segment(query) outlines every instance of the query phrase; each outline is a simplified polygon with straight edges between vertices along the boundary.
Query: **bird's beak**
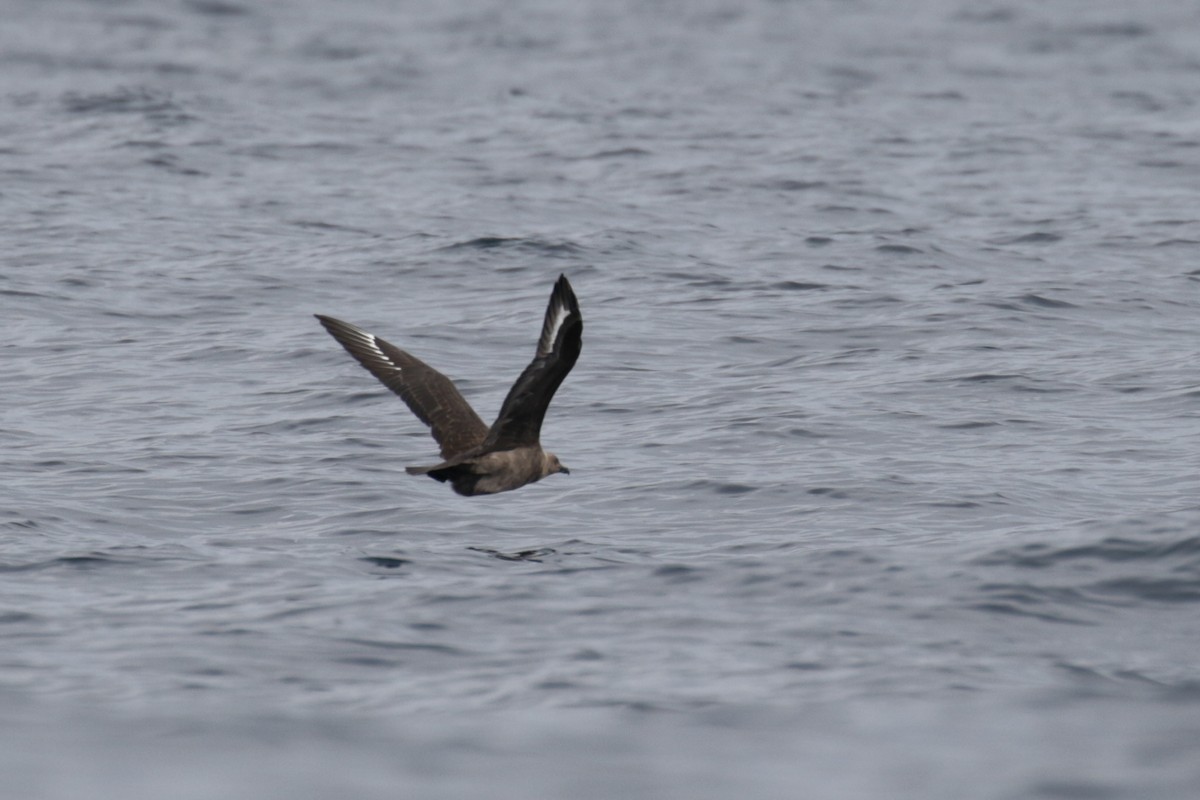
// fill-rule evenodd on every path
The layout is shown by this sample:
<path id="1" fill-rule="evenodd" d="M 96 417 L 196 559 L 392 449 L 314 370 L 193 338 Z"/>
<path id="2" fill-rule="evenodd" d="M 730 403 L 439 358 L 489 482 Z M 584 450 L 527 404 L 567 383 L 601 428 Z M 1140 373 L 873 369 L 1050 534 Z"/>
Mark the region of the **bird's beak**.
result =
<path id="1" fill-rule="evenodd" d="M 564 465 L 559 464 L 561 465 L 560 466 L 559 472 L 561 473 L 570 474 L 570 470 Z"/>

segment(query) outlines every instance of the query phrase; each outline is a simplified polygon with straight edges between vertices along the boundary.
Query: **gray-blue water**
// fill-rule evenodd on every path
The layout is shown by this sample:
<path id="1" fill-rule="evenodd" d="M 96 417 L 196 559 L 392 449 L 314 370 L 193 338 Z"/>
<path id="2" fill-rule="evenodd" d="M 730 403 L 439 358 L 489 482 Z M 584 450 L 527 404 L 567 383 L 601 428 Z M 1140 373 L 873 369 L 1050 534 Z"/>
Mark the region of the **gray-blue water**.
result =
<path id="1" fill-rule="evenodd" d="M 1194 3 L 680 0 L 477 3 L 7 0 L 0 25 L 0 486 L 0 796 L 15 798 L 735 798 L 1196 798 L 1200 781 L 1200 19 Z M 423 426 L 316 325 L 314 311 L 359 323 L 450 374 L 487 420 L 532 354 L 550 287 L 560 271 L 572 279 L 585 315 L 584 353 L 553 403 L 541 438 L 573 471 L 502 496 L 467 499 L 402 470 L 437 453 Z"/>

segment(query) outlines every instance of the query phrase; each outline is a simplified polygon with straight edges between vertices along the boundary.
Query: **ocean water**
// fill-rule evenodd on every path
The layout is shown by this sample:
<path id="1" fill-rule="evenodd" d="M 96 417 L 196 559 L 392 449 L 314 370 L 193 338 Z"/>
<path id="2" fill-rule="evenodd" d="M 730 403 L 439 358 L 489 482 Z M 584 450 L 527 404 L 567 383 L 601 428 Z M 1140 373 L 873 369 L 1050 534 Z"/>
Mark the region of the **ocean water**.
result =
<path id="1" fill-rule="evenodd" d="M 8 0 L 0 27 L 0 279 L 4 405 L 0 431 L 0 798 L 647 797 L 1191 799 L 1200 791 L 1200 94 L 1200 11 L 1182 0 L 1124 6 L 1068 0 L 976 4 L 964 0 L 511 2 Z M 573 471 L 508 494 L 468 499 L 402 470 L 437 453 L 423 425 L 328 338 L 311 313 L 333 314 L 377 333 L 451 375 L 486 420 L 531 356 L 551 284 L 568 274 L 585 315 L 584 353 L 552 404 L 541 438 Z"/>

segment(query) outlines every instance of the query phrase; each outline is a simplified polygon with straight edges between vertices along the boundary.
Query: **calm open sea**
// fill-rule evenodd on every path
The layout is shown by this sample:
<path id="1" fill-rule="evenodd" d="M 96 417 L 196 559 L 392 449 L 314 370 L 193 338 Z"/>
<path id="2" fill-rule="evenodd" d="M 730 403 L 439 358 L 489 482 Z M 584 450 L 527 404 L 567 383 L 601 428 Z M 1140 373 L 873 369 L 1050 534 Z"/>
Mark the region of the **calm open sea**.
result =
<path id="1" fill-rule="evenodd" d="M 519 0 L 515 2 L 6 0 L 0 33 L 0 739 L 3 800 L 251 798 L 712 798 L 1195 800 L 1200 774 L 1200 9 L 1183 0 L 1127 5 L 1064 0 L 980 4 L 966 0 Z M 467 499 L 402 471 L 437 452 L 423 426 L 319 328 L 314 311 L 357 323 L 445 370 L 489 421 L 533 350 L 549 290 L 559 272 L 571 277 L 585 315 L 584 353 L 550 409 L 542 439 L 573 471 L 502 496 Z"/>

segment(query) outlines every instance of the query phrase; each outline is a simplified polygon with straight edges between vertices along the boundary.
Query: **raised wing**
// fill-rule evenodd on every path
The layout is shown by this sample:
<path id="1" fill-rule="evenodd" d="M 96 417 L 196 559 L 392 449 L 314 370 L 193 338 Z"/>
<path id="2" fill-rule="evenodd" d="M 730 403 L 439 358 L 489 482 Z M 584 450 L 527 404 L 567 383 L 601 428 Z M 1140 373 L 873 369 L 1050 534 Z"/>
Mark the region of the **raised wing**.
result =
<path id="1" fill-rule="evenodd" d="M 488 434 L 488 428 L 458 391 L 450 379 L 410 354 L 371 334 L 343 321 L 318 314 L 317 318 L 330 334 L 364 367 L 386 386 L 402 398 L 415 415 L 430 428 L 434 438 L 439 444 L 442 458 L 449 459 L 479 445 Z"/>
<path id="2" fill-rule="evenodd" d="M 485 450 L 499 450 L 538 443 L 545 413 L 557 389 L 573 367 L 581 351 L 582 318 L 576 297 L 565 275 L 560 275 L 551 295 L 535 357 L 511 388 L 491 429 L 484 444 Z"/>

